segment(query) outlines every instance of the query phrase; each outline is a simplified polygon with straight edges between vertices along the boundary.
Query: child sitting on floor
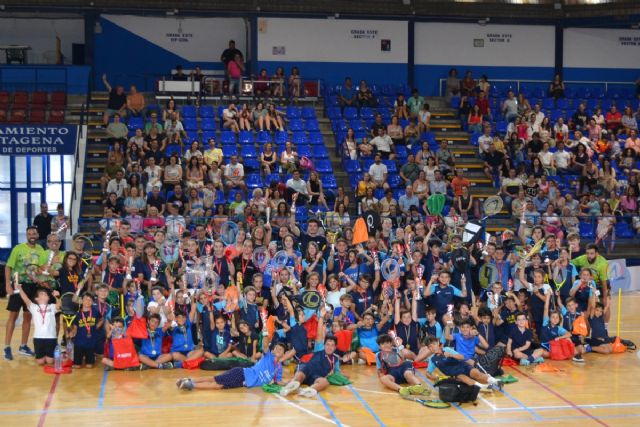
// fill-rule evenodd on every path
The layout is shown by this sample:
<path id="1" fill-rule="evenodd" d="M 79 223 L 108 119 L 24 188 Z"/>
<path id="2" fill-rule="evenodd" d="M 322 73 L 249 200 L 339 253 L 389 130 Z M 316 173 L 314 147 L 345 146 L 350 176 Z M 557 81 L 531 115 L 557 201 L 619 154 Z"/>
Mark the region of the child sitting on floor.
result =
<path id="1" fill-rule="evenodd" d="M 395 345 L 393 338 L 388 334 L 381 334 L 377 340 L 380 350 L 376 355 L 376 364 L 379 381 L 386 387 L 397 392 L 403 396 L 408 396 L 411 394 L 422 394 L 427 390 L 416 376 L 411 360 L 406 360 Z M 401 386 L 408 383 L 408 387 Z"/>

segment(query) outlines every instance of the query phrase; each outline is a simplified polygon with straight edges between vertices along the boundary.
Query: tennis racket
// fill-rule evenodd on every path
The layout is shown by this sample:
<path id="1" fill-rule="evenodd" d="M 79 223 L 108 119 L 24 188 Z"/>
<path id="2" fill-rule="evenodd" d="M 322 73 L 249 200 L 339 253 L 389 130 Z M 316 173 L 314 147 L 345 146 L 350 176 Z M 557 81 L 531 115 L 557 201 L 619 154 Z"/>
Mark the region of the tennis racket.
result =
<path id="1" fill-rule="evenodd" d="M 540 239 L 529 251 L 525 256 L 525 259 L 527 259 L 531 257 L 533 255 L 539 252 L 544 244 L 544 239 Z"/>
<path id="2" fill-rule="evenodd" d="M 558 291 L 562 288 L 566 281 L 568 276 L 567 268 L 563 266 L 557 265 L 553 267 L 552 274 L 552 278 L 555 285 L 556 291 Z"/>
<path id="3" fill-rule="evenodd" d="M 503 206 L 503 201 L 501 197 L 497 196 L 491 196 L 484 200 L 483 206 L 484 216 L 483 220 L 498 213 L 502 210 Z"/>
<path id="4" fill-rule="evenodd" d="M 445 409 L 451 407 L 450 403 L 439 400 L 423 399 L 417 397 L 411 396 L 403 396 L 403 399 L 415 402 L 420 404 L 423 406 L 436 409 Z"/>
<path id="5" fill-rule="evenodd" d="M 480 286 L 484 289 L 489 289 L 492 284 L 498 280 L 498 271 L 496 266 L 490 263 L 485 263 L 480 267 L 479 272 L 479 280 Z"/>

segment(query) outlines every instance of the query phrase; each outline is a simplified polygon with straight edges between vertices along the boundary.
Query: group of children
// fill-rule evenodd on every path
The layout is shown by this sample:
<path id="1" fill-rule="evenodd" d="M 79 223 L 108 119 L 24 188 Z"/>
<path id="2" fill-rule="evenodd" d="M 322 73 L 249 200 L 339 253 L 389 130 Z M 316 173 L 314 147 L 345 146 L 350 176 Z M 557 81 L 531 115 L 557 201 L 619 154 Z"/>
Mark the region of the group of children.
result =
<path id="1" fill-rule="evenodd" d="M 196 366 L 204 360 L 240 358 L 249 360 L 254 366 L 237 367 L 213 377 L 178 379 L 177 386 L 182 390 L 250 387 L 277 384 L 283 397 L 297 390 L 301 396 L 312 397 L 329 386 L 331 375 L 344 375 L 339 366 L 347 364 L 375 364 L 381 385 L 404 396 L 426 394 L 429 388 L 415 371 L 425 365 L 427 377 L 433 380 L 435 371 L 486 392 L 500 389 L 503 383 L 494 377 L 501 369 L 489 370 L 478 361 L 497 347 L 524 366 L 550 358 L 554 341 L 565 340 L 572 342 L 573 361 L 583 363 L 585 352 L 610 353 L 612 348 L 606 327 L 610 306 L 605 277 L 594 278 L 593 265 L 598 264 L 597 248 L 588 247 L 585 258 L 567 266 L 574 272 L 567 280 L 571 285 L 550 286 L 547 271 L 526 262 L 532 256 L 522 256 L 518 268 L 521 289 L 515 291 L 499 280 L 476 292 L 451 259 L 445 261 L 439 247 L 427 241 L 426 257 L 417 245 L 410 261 L 397 246 L 386 254 L 376 249 L 375 240 L 348 250 L 343 239 L 325 255 L 316 241 L 320 237 L 302 234 L 299 241 L 305 243 L 315 262 L 298 269 L 295 242 L 290 233 L 283 238 L 283 252 L 294 257 L 258 268 L 252 256 L 254 240 L 236 241 L 237 255 L 224 254 L 225 245 L 217 240 L 210 243 L 215 250 L 205 264 L 218 273 L 194 286 L 187 276 L 193 272 L 183 258 L 173 270 L 159 261 L 157 244 L 128 242 L 122 248 L 120 236 L 111 237 L 95 267 L 88 262 L 80 244 L 62 256 L 57 271 L 58 286 L 48 287 L 28 274 L 14 256 L 7 265 L 17 274 L 10 282 L 33 320 L 35 356 L 39 364 L 52 364 L 61 328 L 64 342 L 73 342 L 73 367 L 91 367 L 99 360 L 108 369 L 169 369 Z M 400 263 L 400 277 L 383 280 L 380 269 L 380 257 L 394 258 Z M 332 258 L 330 264 L 339 268 L 322 283 L 315 265 L 325 256 Z M 284 383 L 282 366 L 293 362 L 299 365 L 292 379 Z M 187 257 L 197 258 L 187 250 L 199 242 L 188 237 L 183 243 Z M 65 312 L 61 323 L 58 313 L 70 304 L 78 304 L 75 313 Z M 11 294 L 10 307 L 15 308 L 17 294 Z M 45 268 L 51 268 L 51 258 L 45 257 Z M 500 247 L 494 252 L 503 257 L 504 248 Z"/>

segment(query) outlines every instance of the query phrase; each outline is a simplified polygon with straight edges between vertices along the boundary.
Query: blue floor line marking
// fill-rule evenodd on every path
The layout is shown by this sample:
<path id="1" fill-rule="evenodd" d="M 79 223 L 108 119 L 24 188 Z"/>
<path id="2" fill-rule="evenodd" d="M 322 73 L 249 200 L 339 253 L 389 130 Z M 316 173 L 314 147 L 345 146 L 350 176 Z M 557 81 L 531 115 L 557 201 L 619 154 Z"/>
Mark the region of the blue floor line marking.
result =
<path id="1" fill-rule="evenodd" d="M 101 384 L 100 393 L 98 403 L 98 408 L 101 409 L 103 408 L 106 389 L 106 384 L 108 376 L 108 371 L 105 370 L 103 376 Z"/>
<path id="2" fill-rule="evenodd" d="M 386 427 L 386 426 L 370 406 L 360 395 L 353 387 L 352 385 L 348 385 L 348 387 L 351 391 L 367 410 L 381 427 Z"/>
<path id="3" fill-rule="evenodd" d="M 343 425 L 337 417 L 334 412 L 330 407 L 327 401 L 318 394 L 317 393 L 317 397 L 320 402 L 321 402 L 328 412 L 335 423 L 338 427 L 342 427 Z"/>

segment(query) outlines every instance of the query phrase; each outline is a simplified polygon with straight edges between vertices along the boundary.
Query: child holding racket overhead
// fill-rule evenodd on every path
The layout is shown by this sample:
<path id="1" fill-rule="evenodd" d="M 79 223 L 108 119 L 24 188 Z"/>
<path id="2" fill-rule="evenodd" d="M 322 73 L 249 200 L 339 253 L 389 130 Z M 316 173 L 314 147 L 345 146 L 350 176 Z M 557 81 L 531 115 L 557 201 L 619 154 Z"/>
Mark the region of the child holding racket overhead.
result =
<path id="1" fill-rule="evenodd" d="M 376 355 L 376 363 L 378 378 L 382 385 L 392 390 L 396 391 L 402 396 L 409 396 L 410 394 L 423 395 L 427 389 L 416 376 L 413 366 L 411 361 L 405 359 L 402 355 L 402 346 L 395 344 L 393 338 L 388 334 L 382 334 L 377 339 L 380 350 Z M 401 386 L 408 383 L 410 386 Z"/>

